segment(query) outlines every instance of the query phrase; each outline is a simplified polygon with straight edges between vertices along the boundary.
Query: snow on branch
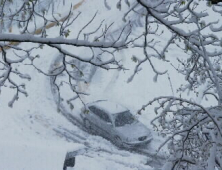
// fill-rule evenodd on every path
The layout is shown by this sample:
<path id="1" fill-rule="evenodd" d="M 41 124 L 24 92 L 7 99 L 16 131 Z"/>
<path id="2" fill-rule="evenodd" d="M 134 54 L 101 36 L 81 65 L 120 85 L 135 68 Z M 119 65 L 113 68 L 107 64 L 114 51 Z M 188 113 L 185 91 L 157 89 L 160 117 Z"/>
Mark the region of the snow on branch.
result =
<path id="1" fill-rule="evenodd" d="M 189 0 L 185 1 L 179 0 L 132 0 L 129 7 L 126 11 L 123 20 L 126 22 L 131 21 L 134 30 L 139 30 L 138 27 L 143 29 L 143 35 L 140 41 L 133 42 L 133 47 L 142 48 L 144 57 L 133 56 L 133 60 L 136 64 L 134 71 L 128 82 L 132 81 L 135 75 L 142 70 L 142 65 L 148 61 L 155 74 L 154 81 L 157 80 L 158 75 L 164 75 L 166 71 L 160 72 L 152 62 L 153 57 L 169 63 L 173 66 L 178 73 L 183 75 L 186 81 L 177 91 L 176 96 L 160 96 L 143 106 L 137 113 L 142 114 L 148 106 L 153 105 L 158 106 L 153 110 L 157 115 L 155 119 L 151 122 L 156 130 L 166 137 L 166 141 L 161 145 L 159 149 L 168 144 L 168 148 L 170 152 L 170 156 L 168 161 L 172 163 L 170 169 L 203 169 L 222 168 L 221 153 L 222 149 L 221 145 L 222 133 L 221 104 L 222 106 L 222 76 L 221 67 L 222 45 L 221 36 L 217 33 L 222 31 L 220 20 L 214 20 L 214 16 L 221 16 L 222 12 L 220 4 L 212 6 L 203 1 Z M 215 106 L 211 107 L 204 106 L 199 103 L 192 100 L 179 97 L 186 92 L 189 94 L 191 92 L 201 99 L 214 100 Z M 182 58 L 181 56 L 176 57 L 177 65 L 175 65 L 175 56 L 172 57 L 168 51 L 177 50 L 185 54 Z"/>
<path id="2" fill-rule="evenodd" d="M 14 77 L 18 77 L 25 80 L 31 80 L 31 76 L 26 73 L 22 73 L 18 68 L 18 65 L 25 66 L 31 66 L 43 75 L 51 77 L 58 77 L 66 73 L 68 81 L 65 81 L 73 88 L 77 80 L 78 81 L 87 81 L 82 78 L 84 76 L 84 72 L 81 68 L 83 64 L 108 70 L 111 69 L 125 69 L 120 62 L 116 60 L 115 54 L 120 50 L 128 48 L 138 37 L 131 37 L 131 28 L 130 23 L 123 23 L 121 28 L 120 26 L 114 35 L 111 30 L 115 24 L 106 22 L 105 18 L 99 22 L 97 20 L 98 25 L 91 28 L 97 18 L 98 11 L 81 27 L 77 30 L 72 29 L 78 22 L 79 17 L 84 14 L 75 11 L 84 1 L 81 2 L 74 6 L 70 5 L 67 13 L 62 14 L 54 9 L 55 5 L 60 1 L 53 1 L 49 3 L 44 3 L 37 0 L 33 0 L 29 1 L 19 0 L 20 4 L 19 5 L 13 1 L 9 3 L 5 0 L 3 0 L 3 6 L 1 6 L 0 15 L 1 19 L 0 28 L 0 55 L 3 57 L 0 60 L 0 87 L 9 87 L 17 92 L 9 104 L 12 108 L 14 102 L 18 99 L 20 94 L 28 95 L 25 89 L 25 84 L 23 83 L 20 85 Z M 36 51 L 44 51 L 45 48 L 56 49 L 59 56 L 63 56 L 60 65 L 57 67 L 53 68 L 53 72 L 50 67 L 48 71 L 40 67 L 35 62 L 42 59 L 42 54 L 40 53 L 36 55 Z M 84 48 L 87 51 L 91 51 L 91 54 L 86 53 L 90 56 L 82 56 L 69 49 L 78 47 Z M 70 99 L 69 103 L 77 98 L 80 99 L 80 96 L 86 94 L 72 88 L 73 93 L 77 95 Z M 48 30 L 55 26 L 56 30 L 53 34 Z M 27 43 L 32 44 L 33 47 L 29 48 L 25 47 Z M 60 89 L 60 84 L 56 86 Z"/>

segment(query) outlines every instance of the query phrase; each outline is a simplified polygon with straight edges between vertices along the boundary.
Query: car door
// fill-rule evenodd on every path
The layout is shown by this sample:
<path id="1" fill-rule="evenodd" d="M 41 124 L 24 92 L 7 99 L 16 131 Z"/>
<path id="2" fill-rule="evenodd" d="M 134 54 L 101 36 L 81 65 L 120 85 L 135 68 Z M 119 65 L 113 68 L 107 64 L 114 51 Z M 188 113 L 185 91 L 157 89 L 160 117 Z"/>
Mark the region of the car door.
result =
<path id="1" fill-rule="evenodd" d="M 98 108 L 97 109 L 98 116 L 100 119 L 100 123 L 98 124 L 100 127 L 100 131 L 102 135 L 103 136 L 109 138 L 111 137 L 111 133 L 113 130 L 113 126 L 112 122 L 110 118 L 106 112 Z"/>
<path id="2" fill-rule="evenodd" d="M 101 129 L 100 122 L 101 121 L 100 118 L 97 108 L 94 106 L 89 106 L 90 114 L 89 113 L 88 118 L 91 123 L 92 127 L 96 132 L 101 133 Z"/>
<path id="3" fill-rule="evenodd" d="M 107 113 L 104 111 L 94 106 L 90 106 L 89 109 L 92 113 L 90 117 L 90 120 L 94 127 L 93 128 L 101 135 L 105 137 L 110 137 L 110 132 L 113 127 L 113 126 L 109 117 Z"/>

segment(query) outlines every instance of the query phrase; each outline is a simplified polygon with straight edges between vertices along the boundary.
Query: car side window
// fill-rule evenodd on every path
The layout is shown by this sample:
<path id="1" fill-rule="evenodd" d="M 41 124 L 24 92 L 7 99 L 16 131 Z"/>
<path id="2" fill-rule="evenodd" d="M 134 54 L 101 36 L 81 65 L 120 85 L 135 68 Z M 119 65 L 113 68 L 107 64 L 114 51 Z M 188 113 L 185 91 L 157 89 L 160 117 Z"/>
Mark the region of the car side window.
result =
<path id="1" fill-rule="evenodd" d="M 109 117 L 103 110 L 99 109 L 94 106 L 91 106 L 89 107 L 90 111 L 91 111 L 96 115 L 103 120 L 107 122 L 111 122 L 111 121 Z"/>
<path id="2" fill-rule="evenodd" d="M 95 114 L 96 110 L 97 109 L 93 106 L 90 106 L 89 109 L 91 111 Z"/>
<path id="3" fill-rule="evenodd" d="M 98 109 L 101 115 L 101 119 L 102 119 L 107 122 L 110 122 L 111 124 L 111 121 L 109 117 L 105 111 Z"/>

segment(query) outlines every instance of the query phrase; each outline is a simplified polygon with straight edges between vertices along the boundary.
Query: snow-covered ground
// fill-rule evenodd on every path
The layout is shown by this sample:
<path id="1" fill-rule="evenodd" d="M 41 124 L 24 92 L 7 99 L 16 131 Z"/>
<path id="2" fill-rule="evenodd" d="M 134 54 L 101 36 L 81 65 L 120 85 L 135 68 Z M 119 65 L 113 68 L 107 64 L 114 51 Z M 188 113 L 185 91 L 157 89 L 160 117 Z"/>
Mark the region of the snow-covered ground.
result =
<path id="1" fill-rule="evenodd" d="M 51 91 L 49 78 L 41 74 L 31 66 L 27 66 L 22 68 L 18 64 L 18 69 L 31 75 L 32 79 L 29 83 L 28 80 L 26 89 L 29 95 L 27 98 L 21 95 L 18 101 L 14 103 L 12 108 L 8 107 L 8 103 L 14 95 L 14 91 L 7 88 L 2 88 L 0 99 L 0 117 L 1 121 L 0 128 L 0 134 L 1 138 L 0 145 L 0 169 L 5 170 L 27 169 L 32 170 L 50 170 L 48 169 L 58 170 L 62 169 L 63 163 L 67 148 L 75 150 L 81 149 L 85 145 L 89 150 L 76 158 L 76 166 L 74 169 L 82 170 L 90 168 L 95 169 L 152 169 L 151 167 L 145 164 L 150 160 L 147 157 L 136 153 L 132 153 L 124 150 L 119 150 L 118 148 L 102 137 L 89 135 L 87 132 L 83 131 L 65 118 L 62 114 L 57 112 L 57 108 Z M 46 69 L 43 71 L 48 71 L 51 64 L 58 55 L 57 51 L 44 47 L 44 53 L 36 49 L 35 54 L 41 53 L 41 60 L 36 61 L 37 66 Z M 86 11 L 79 19 L 77 28 L 81 28 L 85 23 L 84 19 L 90 18 L 95 11 L 85 10 L 91 8 L 92 3 L 86 3 L 78 10 Z M 57 28 L 52 28 L 49 32 L 49 36 L 54 34 L 57 30 Z M 24 43 L 19 46 L 28 48 L 33 46 L 33 44 L 26 44 Z M 74 49 L 78 53 L 82 52 L 80 50 Z M 12 51 L 8 49 L 8 53 L 12 53 Z M 73 112 L 75 115 L 75 110 Z"/>
<path id="2" fill-rule="evenodd" d="M 8 107 L 8 102 L 12 98 L 14 91 L 7 88 L 2 88 L 0 99 L 0 166 L 1 170 L 19 170 L 24 169 L 37 170 L 41 169 L 44 170 L 61 170 L 67 148 L 80 149 L 86 147 L 87 151 L 76 157 L 76 167 L 67 169 L 86 170 L 86 169 L 99 170 L 110 170 L 114 169 L 121 170 L 133 170 L 152 169 L 152 158 L 133 151 L 121 150 L 105 139 L 99 136 L 94 136 L 81 129 L 77 123 L 65 118 L 63 114 L 57 111 L 57 107 L 51 89 L 49 78 L 41 74 L 31 66 L 26 66 L 20 70 L 27 73 L 33 77 L 31 81 L 27 83 L 28 98 L 20 96 L 19 100 L 15 102 L 13 108 Z M 100 69 L 97 70 L 90 83 L 86 84 L 80 82 L 79 87 L 91 95 L 83 97 L 84 102 L 89 102 L 102 99 L 114 101 L 128 107 L 138 118 L 142 122 L 151 129 L 150 121 L 155 117 L 153 106 L 146 110 L 141 116 L 136 115 L 136 111 L 144 104 L 155 97 L 162 95 L 171 95 L 176 94 L 176 90 L 185 79 L 178 74 L 169 63 L 161 63 L 154 60 L 154 63 L 161 71 L 168 70 L 168 74 L 158 77 L 158 83 L 152 80 L 155 75 L 148 63 L 143 66 L 143 70 L 137 74 L 131 83 L 127 83 L 128 78 L 132 75 L 135 64 L 131 59 L 132 55 L 142 56 L 141 50 L 136 49 L 124 50 L 118 54 L 117 58 L 121 59 L 128 71 L 121 71 L 117 70 L 107 71 Z M 81 29 L 91 18 L 98 9 L 98 16 L 90 27 L 95 29 L 103 18 L 108 18 L 107 22 L 111 22 L 115 20 L 116 28 L 121 22 L 121 17 L 113 16 L 113 12 L 119 13 L 120 16 L 122 15 L 121 11 L 107 11 L 103 3 L 99 0 L 90 1 L 88 0 L 73 13 L 76 14 L 81 10 L 82 14 L 77 20 L 71 30 L 76 30 Z M 57 51 L 44 47 L 44 53 L 40 50 L 35 51 L 36 54 L 41 53 L 41 58 L 35 64 L 48 71 L 55 58 L 59 55 Z M 154 141 L 147 147 L 153 152 L 163 140 L 157 133 L 153 131 Z M 82 107 L 81 102 L 77 101 L 73 110 L 66 110 L 79 120 L 80 107 Z M 82 56 L 89 54 L 82 48 L 69 49 Z M 182 55 L 179 51 L 173 50 L 167 54 L 175 58 Z M 54 27 L 49 30 L 49 36 L 54 36 L 58 28 Z M 21 44 L 21 46 L 28 48 L 33 46 L 33 44 Z M 75 37 L 78 32 L 71 31 L 70 37 Z M 173 85 L 173 91 L 172 91 L 168 75 Z M 67 5 L 72 0 L 66 0 Z M 63 94 L 69 93 L 69 91 L 64 91 Z M 64 14 L 66 9 L 63 9 Z"/>

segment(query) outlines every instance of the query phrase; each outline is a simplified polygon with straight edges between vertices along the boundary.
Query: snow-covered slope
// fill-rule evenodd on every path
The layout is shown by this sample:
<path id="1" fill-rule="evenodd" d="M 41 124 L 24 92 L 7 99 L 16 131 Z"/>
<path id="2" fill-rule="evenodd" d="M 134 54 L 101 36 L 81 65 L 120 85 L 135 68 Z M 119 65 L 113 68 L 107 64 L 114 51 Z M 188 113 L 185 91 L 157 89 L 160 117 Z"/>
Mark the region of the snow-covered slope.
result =
<path id="1" fill-rule="evenodd" d="M 64 159 L 67 149 L 72 150 L 81 149 L 85 145 L 90 149 L 84 154 L 78 157 L 75 169 L 81 170 L 90 168 L 93 169 L 121 169 L 153 169 L 146 165 L 148 159 L 144 156 L 138 154 L 134 154 L 127 151 L 120 151 L 108 141 L 100 137 L 90 135 L 79 128 L 65 118 L 62 114 L 57 112 L 57 108 L 51 91 L 49 78 L 40 73 L 31 66 L 23 66 L 17 65 L 18 69 L 22 72 L 29 74 L 32 78 L 31 81 L 26 82 L 26 89 L 29 95 L 27 98 L 23 96 L 19 96 L 19 100 L 15 102 L 12 108 L 8 107 L 8 103 L 13 96 L 15 91 L 13 89 L 5 88 L 1 88 L 0 103 L 0 153 L 0 170 L 19 170 L 23 169 L 36 170 L 61 170 Z M 47 72 L 51 64 L 58 55 L 58 51 L 44 47 L 44 50 L 36 50 L 32 55 L 41 54 L 41 59 L 37 60 L 35 64 Z M 82 28 L 87 21 L 95 13 L 96 9 L 91 11 L 93 3 L 86 3 L 77 10 L 84 11 L 82 16 L 77 20 L 78 24 L 73 27 L 73 30 L 76 29 Z M 49 36 L 55 35 L 58 30 L 56 27 L 49 30 Z M 33 47 L 33 44 L 24 43 L 19 45 L 26 48 Z M 84 54 L 81 48 L 79 49 L 75 48 L 75 52 Z M 14 52 L 11 50 L 7 50 L 9 54 Z M 93 24 L 95 28 L 98 22 Z M 19 82 L 21 80 L 14 79 Z M 71 2 L 66 1 L 67 4 Z M 111 15 L 110 13 L 106 15 Z M 75 110 L 73 112 L 75 115 Z"/>
<path id="2" fill-rule="evenodd" d="M 93 169 L 97 170 L 112 169 L 122 170 L 133 169 L 153 169 L 147 163 L 151 160 L 148 157 L 140 154 L 119 149 L 108 141 L 98 136 L 93 136 L 84 131 L 64 117 L 61 112 L 57 112 L 57 108 L 51 90 L 49 78 L 41 74 L 31 66 L 22 67 L 21 71 L 28 73 L 33 79 L 27 83 L 28 98 L 20 96 L 19 100 L 15 102 L 13 108 L 8 107 L 8 102 L 12 98 L 14 91 L 3 87 L 0 97 L 0 170 L 18 170 L 22 169 L 39 170 L 39 169 L 52 170 L 60 169 L 66 150 L 64 146 L 68 148 L 78 149 L 85 145 L 89 151 L 77 157 L 77 161 L 75 169 L 80 170 Z M 128 71 L 123 71 L 113 70 L 107 71 L 100 69 L 97 70 L 91 82 L 87 85 L 80 84 L 83 90 L 90 94 L 89 96 L 84 96 L 83 101 L 88 102 L 103 99 L 107 99 L 121 104 L 129 108 L 134 114 L 143 104 L 157 96 L 164 95 L 177 95 L 176 90 L 184 80 L 184 77 L 178 75 L 169 63 L 161 63 L 153 59 L 155 65 L 162 71 L 168 70 L 168 74 L 158 77 L 158 84 L 153 79 L 155 75 L 148 63 L 143 66 L 143 70 L 137 74 L 131 83 L 127 83 L 128 78 L 132 75 L 135 64 L 130 58 L 134 55 L 139 57 L 143 55 L 141 50 L 136 49 L 124 50 L 118 54 L 117 58 L 121 59 Z M 115 8 L 115 3 L 111 4 L 113 10 L 108 11 L 100 0 L 88 0 L 79 8 L 73 13 L 77 14 L 79 10 L 83 14 L 77 19 L 76 23 L 71 30 L 70 36 L 76 37 L 78 32 L 72 31 L 80 29 L 90 20 L 97 10 L 99 10 L 96 20 L 91 25 L 91 29 L 96 28 L 103 18 L 108 18 L 107 22 L 115 21 L 116 29 L 121 23 L 121 12 Z M 55 50 L 46 47 L 42 50 L 36 50 L 34 54 L 41 54 L 41 58 L 36 63 L 37 66 L 43 68 L 47 72 L 54 59 L 60 54 Z M 150 122 L 155 116 L 152 106 L 144 112 L 141 116 L 137 115 L 140 121 L 150 128 L 152 128 Z M 153 132 L 154 140 L 149 147 L 154 151 L 162 140 L 157 133 Z M 68 111 L 78 118 L 81 106 L 81 102 L 76 101 L 74 110 Z M 78 54 L 87 56 L 88 52 L 81 48 L 68 49 Z M 180 52 L 172 50 L 169 54 L 173 58 L 178 56 L 183 57 Z M 56 36 L 58 28 L 51 28 L 49 32 L 49 36 Z M 21 46 L 28 48 L 33 46 L 33 44 L 21 44 Z M 173 85 L 173 90 L 171 89 L 169 77 Z M 48 159 L 47 163 L 43 161 L 44 156 Z M 119 13 L 119 15 L 113 15 L 113 12 Z M 67 5 L 72 0 L 68 0 Z M 64 94 L 70 92 L 66 91 Z M 91 31 L 86 29 L 85 31 Z"/>

